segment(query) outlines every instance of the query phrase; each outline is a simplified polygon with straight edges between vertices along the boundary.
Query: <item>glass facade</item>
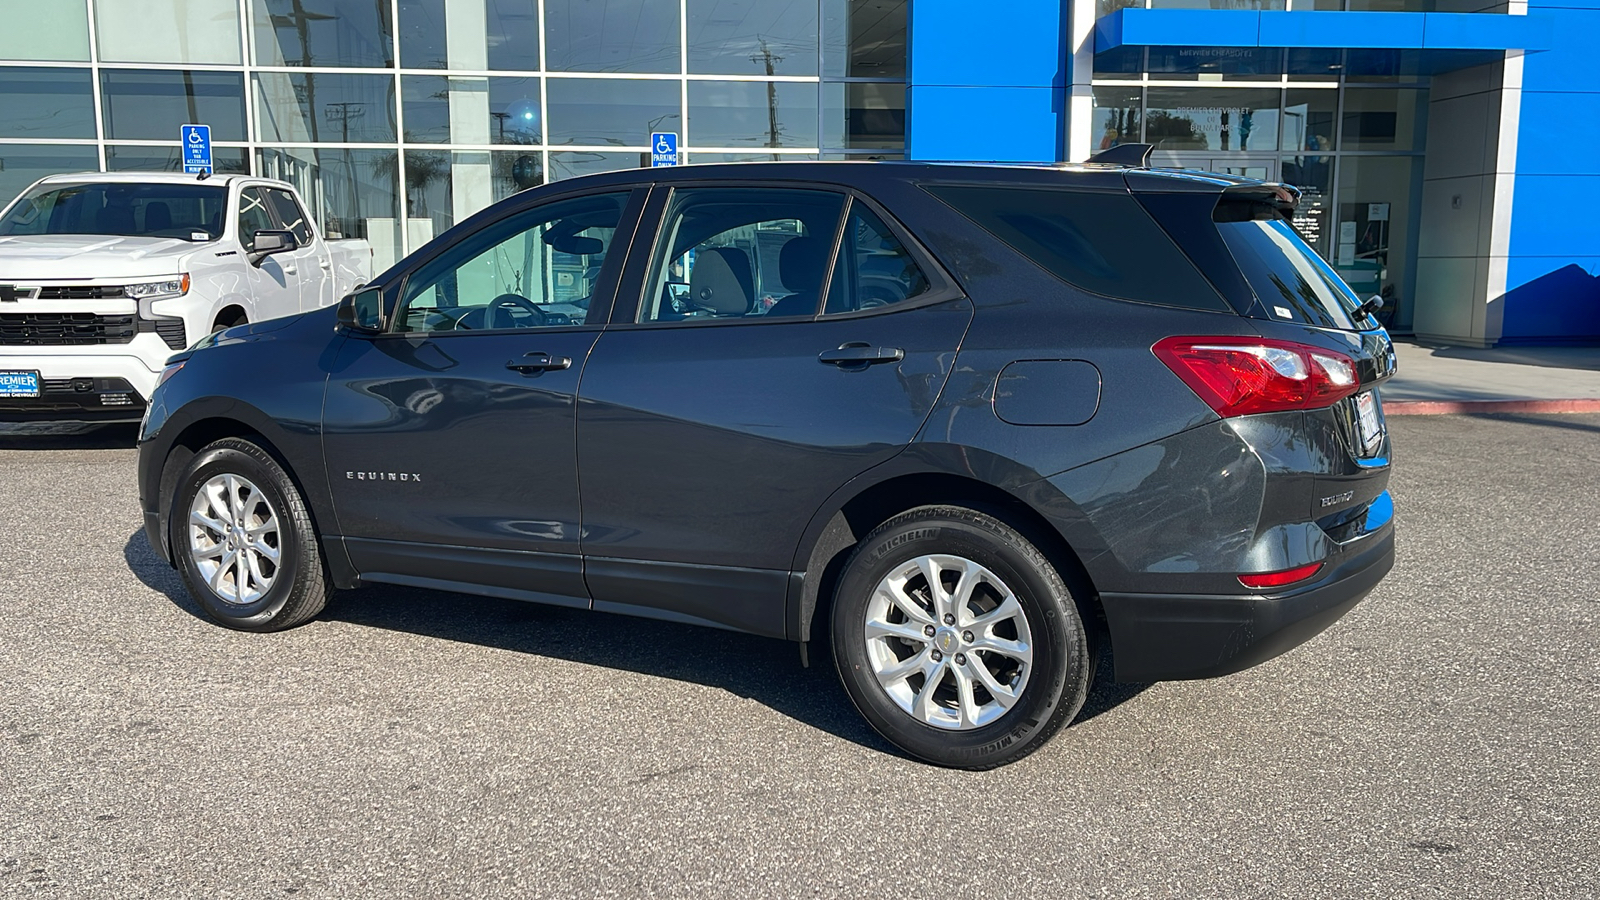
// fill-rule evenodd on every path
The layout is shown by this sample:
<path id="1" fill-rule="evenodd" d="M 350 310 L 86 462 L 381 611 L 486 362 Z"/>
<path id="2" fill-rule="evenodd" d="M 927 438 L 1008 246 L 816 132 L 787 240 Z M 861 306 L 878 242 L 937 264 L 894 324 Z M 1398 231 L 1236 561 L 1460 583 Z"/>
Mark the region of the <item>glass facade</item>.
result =
<path id="1" fill-rule="evenodd" d="M 1381 293 L 1388 300 L 1382 319 L 1395 330 L 1408 331 L 1414 310 L 1416 266 L 1429 91 L 1427 77 L 1406 75 L 1383 51 L 1198 48 L 1125 48 L 1095 56 L 1092 144 L 1097 150 L 1132 141 L 1154 144 L 1153 164 L 1222 172 L 1289 183 L 1303 190 L 1295 224 L 1305 238 L 1362 297 Z M 1285 7 L 1221 0 L 1191 3 L 1187 0 L 1149 0 L 1155 6 L 1268 9 Z M 1101 11 L 1146 4 L 1101 0 Z M 1291 9 L 1339 8 L 1339 3 L 1313 7 L 1294 0 Z"/>
<path id="2" fill-rule="evenodd" d="M 42 175 L 70 170 L 177 170 L 179 125 L 194 122 L 211 125 L 218 171 L 282 177 L 295 183 L 329 234 L 372 240 L 380 268 L 496 199 L 550 180 L 647 164 L 651 131 L 678 132 L 685 162 L 899 156 L 904 152 L 907 0 L 170 0 L 31 0 L 8 11 L 0 36 L 0 191 L 7 200 Z"/>

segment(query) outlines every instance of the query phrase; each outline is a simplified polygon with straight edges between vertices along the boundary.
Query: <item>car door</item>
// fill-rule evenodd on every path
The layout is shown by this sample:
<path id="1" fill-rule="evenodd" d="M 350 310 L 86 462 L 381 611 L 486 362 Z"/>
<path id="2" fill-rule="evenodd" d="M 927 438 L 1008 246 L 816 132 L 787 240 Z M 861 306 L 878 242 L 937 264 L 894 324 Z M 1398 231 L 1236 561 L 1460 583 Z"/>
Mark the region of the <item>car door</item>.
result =
<path id="1" fill-rule="evenodd" d="M 971 303 L 867 203 L 844 192 L 753 186 L 657 189 L 647 221 L 660 221 L 650 258 L 629 264 L 628 282 L 613 323 L 596 343 L 580 392 L 578 433 L 586 579 L 597 608 L 709 623 L 782 637 L 789 572 L 802 532 L 826 498 L 845 482 L 900 452 L 916 435 L 940 392 L 971 316 Z"/>
<path id="2" fill-rule="evenodd" d="M 248 315 L 253 320 L 276 318 L 298 312 L 301 308 L 301 267 L 297 252 L 274 253 L 247 267 L 247 276 L 254 307 Z M 253 249 L 255 232 L 286 230 L 260 186 L 245 186 L 240 192 L 238 222 L 239 241 L 247 252 Z"/>
<path id="3" fill-rule="evenodd" d="M 299 282 L 299 310 L 308 311 L 332 304 L 337 298 L 333 296 L 331 261 L 326 248 L 320 241 L 305 212 L 292 194 L 285 189 L 268 187 L 261 191 L 272 207 L 275 218 L 281 223 L 282 227 L 295 235 L 299 247 L 291 253 L 283 254 L 298 272 Z"/>
<path id="4" fill-rule="evenodd" d="M 323 419 L 325 456 L 340 530 L 354 565 L 366 580 L 452 588 L 579 606 L 590 602 L 581 574 L 574 407 L 580 373 L 611 307 L 623 252 L 611 252 L 613 245 L 626 247 L 645 194 L 624 190 L 550 200 L 484 225 L 419 264 L 392 290 L 394 308 L 381 335 L 349 335 L 332 364 Z"/>

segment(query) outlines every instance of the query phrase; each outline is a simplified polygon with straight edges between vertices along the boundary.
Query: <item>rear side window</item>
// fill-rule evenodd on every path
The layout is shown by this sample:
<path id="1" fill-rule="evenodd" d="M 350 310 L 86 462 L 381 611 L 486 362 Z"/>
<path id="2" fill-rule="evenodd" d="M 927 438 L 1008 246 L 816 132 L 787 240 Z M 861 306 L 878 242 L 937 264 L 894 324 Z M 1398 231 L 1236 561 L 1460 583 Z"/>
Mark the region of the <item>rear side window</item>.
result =
<path id="1" fill-rule="evenodd" d="M 1229 311 L 1224 300 L 1131 194 L 1023 187 L 930 186 L 929 191 L 1053 275 L 1078 288 L 1114 298 L 1206 310 Z"/>
<path id="2" fill-rule="evenodd" d="M 825 312 L 831 314 L 883 307 L 922 296 L 930 290 L 929 281 L 906 249 L 879 217 L 859 202 L 852 202 L 851 213 L 827 298 Z"/>
<path id="3" fill-rule="evenodd" d="M 1352 291 L 1321 257 L 1313 251 L 1273 206 L 1263 203 L 1224 202 L 1219 203 L 1214 215 L 1219 233 L 1257 297 L 1271 319 L 1355 331 L 1354 312 L 1361 304 Z"/>

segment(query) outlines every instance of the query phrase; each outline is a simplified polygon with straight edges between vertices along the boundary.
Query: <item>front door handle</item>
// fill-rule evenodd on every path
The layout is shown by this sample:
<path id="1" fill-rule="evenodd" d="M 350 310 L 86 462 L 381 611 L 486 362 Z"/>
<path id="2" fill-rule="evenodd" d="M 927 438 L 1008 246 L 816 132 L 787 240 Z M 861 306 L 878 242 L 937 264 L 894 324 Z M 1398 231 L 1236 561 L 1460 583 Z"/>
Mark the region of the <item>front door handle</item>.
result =
<path id="1" fill-rule="evenodd" d="M 509 360 L 504 366 L 508 369 L 526 373 L 568 369 L 571 365 L 572 361 L 570 357 L 556 356 L 543 352 L 530 352 L 520 359 Z"/>
<path id="2" fill-rule="evenodd" d="M 824 351 L 818 355 L 819 362 L 846 367 L 863 367 L 881 363 L 897 362 L 905 358 L 905 351 L 899 348 L 877 347 L 858 342 L 851 342 L 843 345 L 836 349 Z"/>

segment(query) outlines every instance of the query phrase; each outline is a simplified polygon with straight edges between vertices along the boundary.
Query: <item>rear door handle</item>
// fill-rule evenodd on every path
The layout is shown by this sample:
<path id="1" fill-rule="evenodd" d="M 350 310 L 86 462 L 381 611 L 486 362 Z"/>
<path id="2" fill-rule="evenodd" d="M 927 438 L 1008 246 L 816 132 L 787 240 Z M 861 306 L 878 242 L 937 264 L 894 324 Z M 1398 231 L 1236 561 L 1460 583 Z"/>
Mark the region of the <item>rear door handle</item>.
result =
<path id="1" fill-rule="evenodd" d="M 570 368 L 572 361 L 570 357 L 556 356 L 543 352 L 530 352 L 523 358 L 510 360 L 504 365 L 508 369 L 525 373 L 555 370 L 564 370 Z"/>
<path id="2" fill-rule="evenodd" d="M 836 349 L 824 351 L 817 356 L 821 363 L 843 366 L 868 366 L 881 363 L 897 362 L 905 358 L 905 351 L 899 348 L 875 347 L 861 343 L 848 343 Z"/>

